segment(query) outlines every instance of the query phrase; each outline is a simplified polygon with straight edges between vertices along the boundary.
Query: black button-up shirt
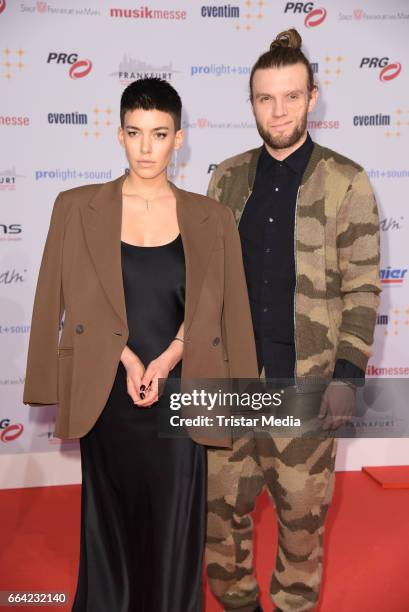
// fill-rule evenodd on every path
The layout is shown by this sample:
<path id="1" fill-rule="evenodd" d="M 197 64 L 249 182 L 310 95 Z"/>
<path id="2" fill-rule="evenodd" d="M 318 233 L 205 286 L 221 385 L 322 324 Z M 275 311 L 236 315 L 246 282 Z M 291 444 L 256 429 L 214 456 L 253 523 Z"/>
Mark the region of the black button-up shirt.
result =
<path id="1" fill-rule="evenodd" d="M 294 330 L 294 298 L 296 278 L 295 263 L 295 220 L 297 196 L 301 181 L 313 149 L 313 142 L 308 134 L 306 141 L 295 151 L 282 161 L 275 160 L 263 146 L 258 162 L 253 190 L 246 204 L 239 225 L 244 264 L 256 341 L 257 353 L 260 371 L 264 366 L 267 377 L 292 379 L 294 375 L 295 361 Z M 341 359 L 335 363 L 334 378 L 364 380 L 364 371 L 348 361 Z"/>
<path id="2" fill-rule="evenodd" d="M 265 365 L 267 376 L 293 377 L 295 361 L 294 340 L 294 302 L 295 280 L 294 242 L 295 230 L 295 214 L 297 195 L 303 174 L 313 149 L 313 142 L 308 134 L 306 141 L 283 161 L 279 161 L 272 157 L 264 146 L 259 157 L 253 191 L 246 204 L 239 226 L 243 255 L 259 361 L 260 366 Z"/>

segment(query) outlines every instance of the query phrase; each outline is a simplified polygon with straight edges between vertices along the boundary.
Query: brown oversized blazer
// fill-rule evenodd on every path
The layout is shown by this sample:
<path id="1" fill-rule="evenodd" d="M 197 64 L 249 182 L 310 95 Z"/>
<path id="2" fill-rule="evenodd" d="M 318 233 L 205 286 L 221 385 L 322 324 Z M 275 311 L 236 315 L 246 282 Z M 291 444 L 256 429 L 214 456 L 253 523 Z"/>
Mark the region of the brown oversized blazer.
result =
<path id="1" fill-rule="evenodd" d="M 104 408 L 114 381 L 121 354 L 129 336 L 122 278 L 120 241 L 121 233 L 123 175 L 114 181 L 75 188 L 59 194 L 54 205 L 40 269 L 34 303 L 23 402 L 31 405 L 58 404 L 55 436 L 65 439 L 82 437 L 91 429 Z M 222 378 L 254 378 L 258 376 L 254 339 L 239 238 L 233 215 L 228 208 L 209 198 L 179 189 L 171 184 L 177 203 L 177 216 L 185 254 L 186 269 L 185 342 L 181 377 L 185 379 Z M 190 432 L 191 437 L 203 444 L 215 444 L 214 437 Z M 230 446 L 231 440 L 227 437 L 217 441 L 217 446 Z M 61 339 L 59 332 L 63 312 L 65 316 Z"/>

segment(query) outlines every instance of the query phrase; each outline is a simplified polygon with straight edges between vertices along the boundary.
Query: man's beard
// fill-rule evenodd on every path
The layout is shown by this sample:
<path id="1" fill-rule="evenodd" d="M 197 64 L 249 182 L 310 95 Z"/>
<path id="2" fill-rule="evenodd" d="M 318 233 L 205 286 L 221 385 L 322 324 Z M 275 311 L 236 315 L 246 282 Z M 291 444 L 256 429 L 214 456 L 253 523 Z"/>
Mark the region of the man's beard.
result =
<path id="1" fill-rule="evenodd" d="M 307 111 L 300 121 L 289 135 L 283 135 L 274 137 L 266 130 L 263 127 L 256 119 L 256 124 L 259 134 L 265 143 L 267 145 L 271 148 L 277 150 L 289 148 L 296 144 L 304 135 L 307 127 L 307 118 L 308 114 Z"/>

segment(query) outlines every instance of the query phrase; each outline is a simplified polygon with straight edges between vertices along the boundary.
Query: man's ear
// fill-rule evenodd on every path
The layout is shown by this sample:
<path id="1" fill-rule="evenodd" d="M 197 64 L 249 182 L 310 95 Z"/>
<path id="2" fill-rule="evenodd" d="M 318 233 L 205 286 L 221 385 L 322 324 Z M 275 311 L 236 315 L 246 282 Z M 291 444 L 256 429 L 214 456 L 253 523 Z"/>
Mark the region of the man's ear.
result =
<path id="1" fill-rule="evenodd" d="M 308 105 L 308 112 L 311 112 L 315 107 L 319 97 L 319 92 L 318 87 L 315 86 L 310 95 L 310 97 Z"/>

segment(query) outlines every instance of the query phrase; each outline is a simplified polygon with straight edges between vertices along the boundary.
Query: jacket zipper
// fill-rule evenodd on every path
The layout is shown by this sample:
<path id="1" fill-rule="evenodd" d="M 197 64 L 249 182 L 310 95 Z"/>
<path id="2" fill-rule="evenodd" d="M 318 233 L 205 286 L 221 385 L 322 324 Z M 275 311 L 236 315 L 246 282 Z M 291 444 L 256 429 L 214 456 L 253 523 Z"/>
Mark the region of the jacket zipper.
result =
<path id="1" fill-rule="evenodd" d="M 294 235 L 294 252 L 295 274 L 295 279 L 294 302 L 293 310 L 294 326 L 294 340 L 295 354 L 294 377 L 294 382 L 297 390 L 297 344 L 296 321 L 296 307 L 297 285 L 298 278 L 297 267 L 297 247 L 296 249 L 297 241 L 297 216 L 300 186 L 297 191 L 295 210 Z"/>
<path id="2" fill-rule="evenodd" d="M 249 199 L 252 194 L 252 190 L 250 190 L 248 195 L 245 201 L 241 212 L 239 221 L 237 227 L 239 227 L 244 211 L 247 203 Z"/>

